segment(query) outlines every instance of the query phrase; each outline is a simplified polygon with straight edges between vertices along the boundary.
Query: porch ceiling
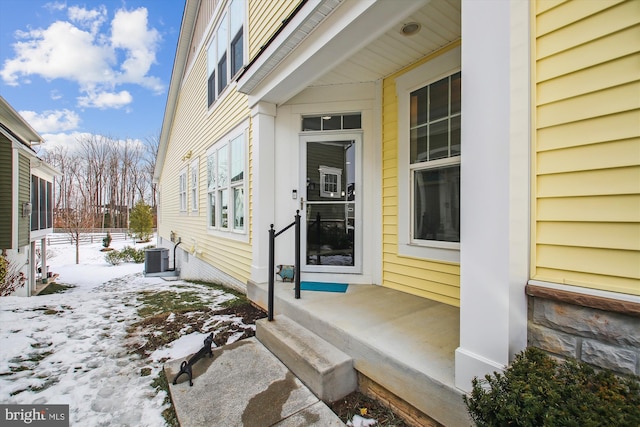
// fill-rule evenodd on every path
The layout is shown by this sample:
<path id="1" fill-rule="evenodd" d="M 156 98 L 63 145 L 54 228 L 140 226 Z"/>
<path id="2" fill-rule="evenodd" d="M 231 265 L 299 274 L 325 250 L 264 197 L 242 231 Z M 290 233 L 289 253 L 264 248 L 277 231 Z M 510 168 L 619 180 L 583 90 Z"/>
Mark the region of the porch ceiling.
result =
<path id="1" fill-rule="evenodd" d="M 310 84 L 310 86 L 332 85 L 375 81 L 388 76 L 417 61 L 426 55 L 460 38 L 461 34 L 461 9 L 460 0 L 431 0 L 428 4 L 404 19 L 394 24 L 392 28 L 381 35 L 371 43 L 339 64 L 322 76 Z M 420 23 L 420 31 L 413 35 L 407 36 L 402 33 L 403 25 L 410 22 Z"/>
<path id="2" fill-rule="evenodd" d="M 282 104 L 307 87 L 367 82 L 373 82 L 392 74 L 461 37 L 461 0 L 433 0 L 361 1 L 320 0 L 308 4 L 309 10 L 313 4 L 317 9 L 307 13 L 307 18 L 296 16 L 256 62 L 239 80 L 239 90 L 249 95 L 251 104 L 261 101 Z M 413 22 L 420 24 L 420 31 L 410 36 L 402 34 L 402 25 Z M 328 12 L 321 21 L 316 18 L 324 5 Z M 313 27 L 309 27 L 309 21 L 314 21 Z"/>

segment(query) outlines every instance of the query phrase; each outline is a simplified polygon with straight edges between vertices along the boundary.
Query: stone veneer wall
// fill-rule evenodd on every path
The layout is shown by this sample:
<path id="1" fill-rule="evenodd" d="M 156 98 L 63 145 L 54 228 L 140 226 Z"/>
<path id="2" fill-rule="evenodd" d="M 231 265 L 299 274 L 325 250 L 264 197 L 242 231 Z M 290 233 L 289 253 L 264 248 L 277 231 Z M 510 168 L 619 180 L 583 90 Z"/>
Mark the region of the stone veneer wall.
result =
<path id="1" fill-rule="evenodd" d="M 627 302 L 551 289 L 534 285 L 527 285 L 528 305 L 528 344 L 539 348 L 559 357 L 572 357 L 595 366 L 612 370 L 618 373 L 640 375 L 640 303 Z"/>

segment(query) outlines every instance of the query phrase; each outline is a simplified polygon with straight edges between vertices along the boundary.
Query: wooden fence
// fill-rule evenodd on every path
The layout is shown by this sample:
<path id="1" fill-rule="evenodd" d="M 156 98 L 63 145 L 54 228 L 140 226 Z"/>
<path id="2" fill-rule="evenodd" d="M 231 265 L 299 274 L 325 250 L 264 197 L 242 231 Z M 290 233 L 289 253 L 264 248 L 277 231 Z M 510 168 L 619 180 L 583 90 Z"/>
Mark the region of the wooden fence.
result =
<path id="1" fill-rule="evenodd" d="M 56 230 L 54 233 L 47 236 L 47 245 L 54 245 L 73 244 L 74 242 L 69 232 Z M 91 230 L 82 231 L 80 235 L 80 244 L 102 243 L 102 240 L 107 236 L 107 231 L 102 231 L 98 232 Z M 133 236 L 129 234 L 128 230 L 124 229 L 114 229 L 114 231 L 109 230 L 112 240 L 112 241 L 125 240 L 133 240 Z"/>

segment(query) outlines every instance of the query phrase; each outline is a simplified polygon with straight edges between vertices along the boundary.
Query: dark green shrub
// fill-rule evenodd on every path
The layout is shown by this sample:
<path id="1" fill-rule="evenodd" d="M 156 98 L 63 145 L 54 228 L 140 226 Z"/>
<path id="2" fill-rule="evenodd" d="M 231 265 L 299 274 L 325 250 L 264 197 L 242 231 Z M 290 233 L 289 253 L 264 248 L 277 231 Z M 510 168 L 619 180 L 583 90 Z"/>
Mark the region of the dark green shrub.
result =
<path id="1" fill-rule="evenodd" d="M 530 347 L 516 356 L 512 364 L 502 374 L 486 375 L 483 380 L 476 378 L 472 381 L 473 388 L 471 394 L 463 398 L 472 419 L 479 426 L 614 426 L 640 427 L 640 383 L 638 378 L 621 378 L 608 371 L 596 371 L 588 365 L 574 360 L 559 363 L 537 348 Z"/>
<path id="2" fill-rule="evenodd" d="M 112 237 L 110 234 L 110 232 L 107 232 L 106 237 L 102 239 L 103 244 L 102 242 L 104 248 L 109 248 L 110 245 L 112 241 Z"/>
<path id="3" fill-rule="evenodd" d="M 120 251 L 124 261 L 129 262 L 140 263 L 144 262 L 145 255 L 144 254 L 144 249 L 138 249 L 128 246 L 126 246 Z"/>
<path id="4" fill-rule="evenodd" d="M 153 245 L 149 245 L 144 248 L 138 249 L 130 246 L 126 246 L 120 251 L 115 250 L 108 253 L 105 258 L 109 263 L 113 265 L 117 265 L 123 262 L 128 262 L 141 263 L 145 261 L 145 249 L 156 247 Z"/>
<path id="5" fill-rule="evenodd" d="M 116 250 L 108 252 L 105 256 L 106 261 L 111 264 L 113 265 L 117 265 L 123 262 L 124 260 L 121 252 L 120 252 Z"/>

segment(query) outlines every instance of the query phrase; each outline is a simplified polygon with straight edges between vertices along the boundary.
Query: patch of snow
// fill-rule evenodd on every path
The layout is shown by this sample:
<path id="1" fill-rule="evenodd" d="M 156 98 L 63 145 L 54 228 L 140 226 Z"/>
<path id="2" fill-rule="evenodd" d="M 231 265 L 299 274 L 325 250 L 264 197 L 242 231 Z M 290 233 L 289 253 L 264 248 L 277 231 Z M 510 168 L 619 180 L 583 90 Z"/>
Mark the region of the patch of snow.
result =
<path id="1" fill-rule="evenodd" d="M 373 426 L 377 424 L 377 420 L 372 419 L 364 418 L 358 415 L 354 415 L 352 420 L 348 421 L 347 422 L 347 426 L 352 427 L 366 427 Z"/>
<path id="2" fill-rule="evenodd" d="M 137 320 L 138 293 L 142 291 L 198 291 L 204 300 L 213 307 L 234 297 L 221 291 L 179 280 L 170 282 L 157 278 L 146 278 L 142 276 L 143 264 L 125 263 L 115 266 L 107 262 L 100 242 L 80 246 L 80 264 L 75 265 L 75 247 L 71 245 L 57 245 L 47 261 L 50 271 L 60 274 L 57 283 L 75 285 L 63 293 L 31 297 L 2 297 L 0 310 L 0 402 L 7 404 L 70 404 L 70 425 L 105 426 L 162 426 L 165 392 L 157 392 L 151 384 L 163 367 L 159 361 L 165 358 L 175 359 L 185 357 L 202 347 L 205 334 L 195 333 L 181 337 L 163 349 L 156 350 L 150 358 L 143 359 L 127 347 L 127 328 Z M 142 248 L 150 244 L 135 244 L 130 241 L 113 241 L 111 247 L 119 250 L 126 246 Z M 214 326 L 223 320 L 213 315 L 207 323 Z M 143 369 L 152 374 L 143 376 Z M 229 316 L 219 316 L 230 321 Z"/>

